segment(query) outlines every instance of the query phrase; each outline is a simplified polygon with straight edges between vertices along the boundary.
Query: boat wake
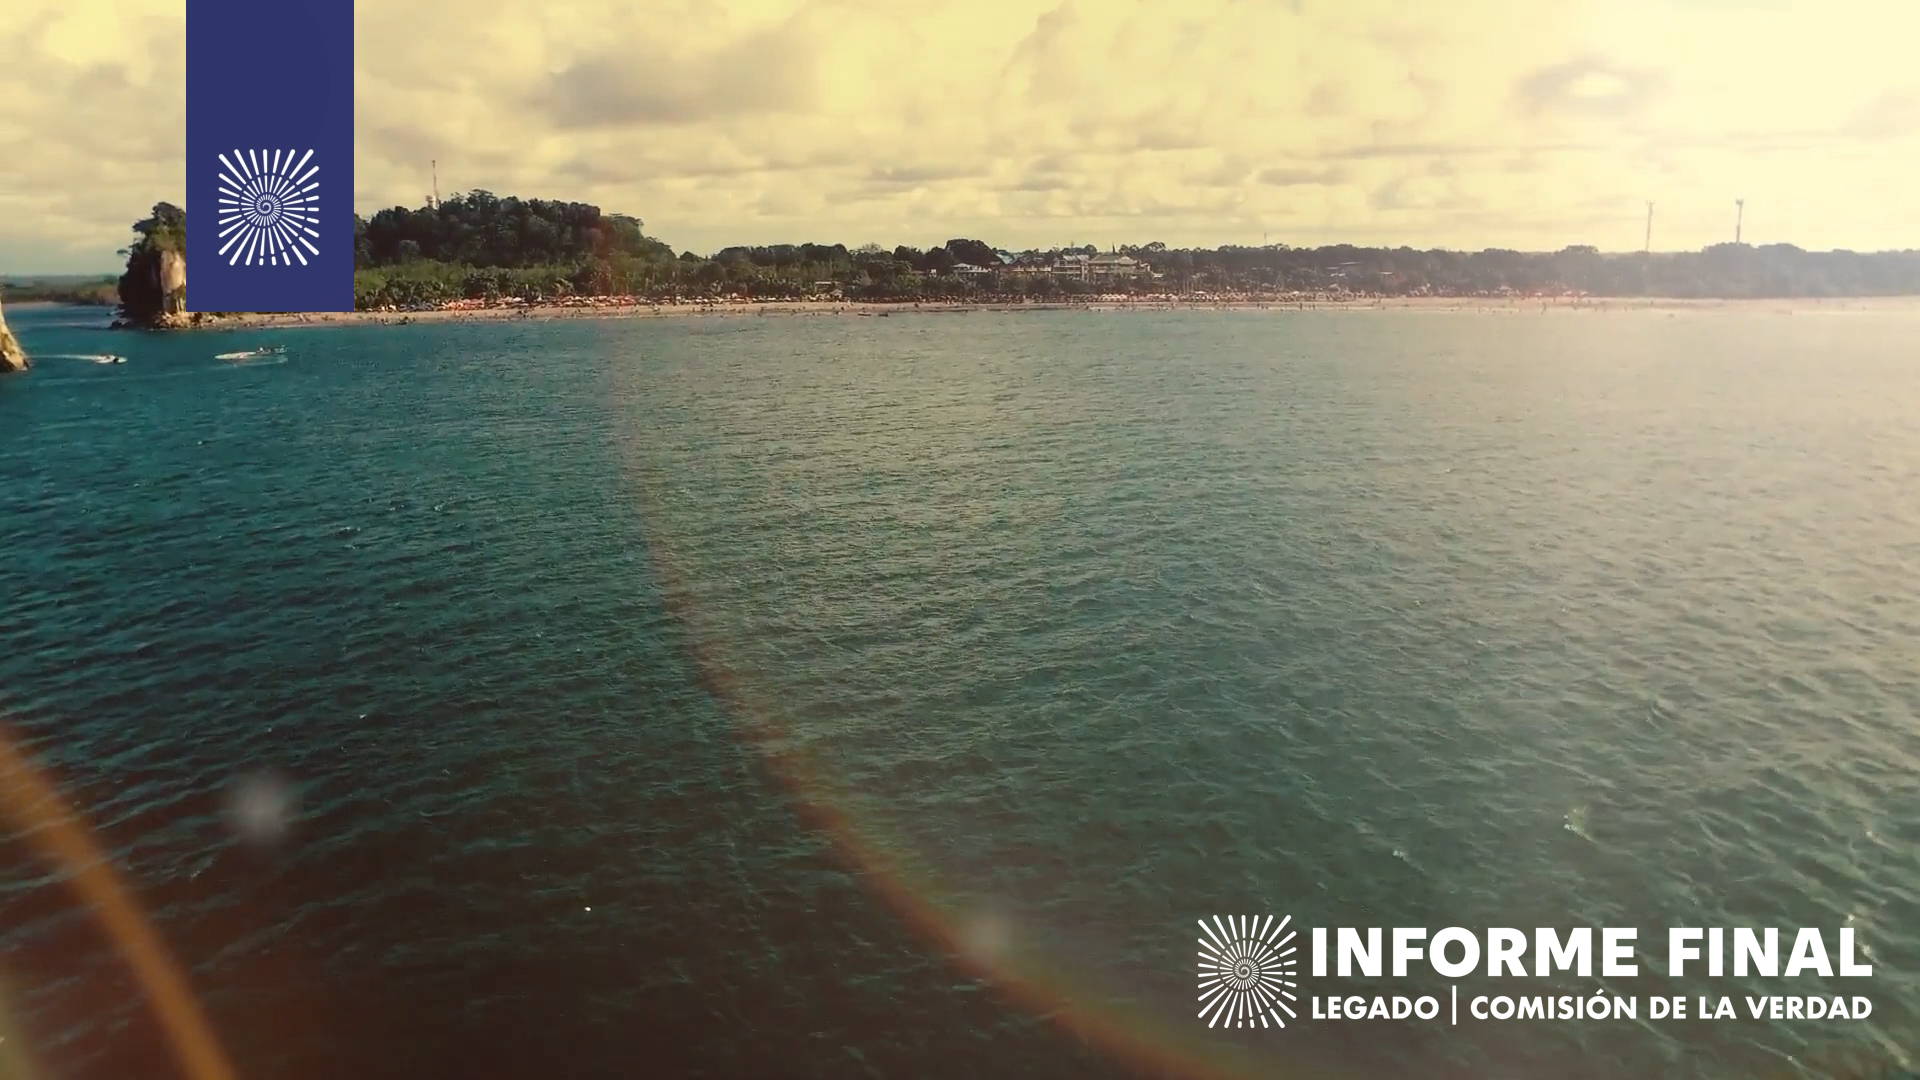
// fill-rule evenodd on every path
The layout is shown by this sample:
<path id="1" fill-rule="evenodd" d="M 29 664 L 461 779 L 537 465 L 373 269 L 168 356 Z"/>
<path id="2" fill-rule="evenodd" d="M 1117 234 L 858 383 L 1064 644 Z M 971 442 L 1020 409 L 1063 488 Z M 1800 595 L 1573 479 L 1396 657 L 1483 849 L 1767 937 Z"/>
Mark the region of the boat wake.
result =
<path id="1" fill-rule="evenodd" d="M 214 359 L 236 361 L 263 358 L 284 355 L 286 351 L 284 347 L 265 347 L 257 349 L 217 354 Z"/>
<path id="2" fill-rule="evenodd" d="M 111 354 L 51 354 L 43 355 L 40 359 L 56 359 L 79 360 L 87 361 L 99 364 L 121 364 L 126 362 L 127 357 Z"/>

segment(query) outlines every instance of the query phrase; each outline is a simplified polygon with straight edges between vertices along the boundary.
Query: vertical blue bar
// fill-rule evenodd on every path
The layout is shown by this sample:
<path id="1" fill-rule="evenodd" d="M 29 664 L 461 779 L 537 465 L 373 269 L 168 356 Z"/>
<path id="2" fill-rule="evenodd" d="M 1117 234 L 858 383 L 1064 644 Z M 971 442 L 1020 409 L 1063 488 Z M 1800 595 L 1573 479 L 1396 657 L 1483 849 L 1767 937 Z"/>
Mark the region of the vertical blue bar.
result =
<path id="1" fill-rule="evenodd" d="M 186 305 L 192 311 L 291 312 L 353 309 L 353 0 L 187 0 L 187 261 L 192 270 Z"/>

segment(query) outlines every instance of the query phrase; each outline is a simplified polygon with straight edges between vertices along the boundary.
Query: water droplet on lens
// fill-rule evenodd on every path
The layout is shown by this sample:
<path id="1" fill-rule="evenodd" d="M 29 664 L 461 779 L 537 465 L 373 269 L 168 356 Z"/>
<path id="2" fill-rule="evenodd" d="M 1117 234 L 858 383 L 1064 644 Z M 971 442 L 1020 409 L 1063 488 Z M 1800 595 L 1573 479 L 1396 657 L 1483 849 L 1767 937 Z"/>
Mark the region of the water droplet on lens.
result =
<path id="1" fill-rule="evenodd" d="M 283 778 L 271 772 L 258 772 L 242 777 L 233 787 L 228 800 L 228 816 L 235 830 L 243 839 L 257 843 L 272 843 L 282 839 L 290 827 L 295 811 L 295 794 L 291 785 Z"/>
<path id="2" fill-rule="evenodd" d="M 982 910 L 966 918 L 960 926 L 959 943 L 965 956 L 976 963 L 992 966 L 1003 958 L 1011 946 L 1012 928 L 1007 919 L 995 912 Z"/>

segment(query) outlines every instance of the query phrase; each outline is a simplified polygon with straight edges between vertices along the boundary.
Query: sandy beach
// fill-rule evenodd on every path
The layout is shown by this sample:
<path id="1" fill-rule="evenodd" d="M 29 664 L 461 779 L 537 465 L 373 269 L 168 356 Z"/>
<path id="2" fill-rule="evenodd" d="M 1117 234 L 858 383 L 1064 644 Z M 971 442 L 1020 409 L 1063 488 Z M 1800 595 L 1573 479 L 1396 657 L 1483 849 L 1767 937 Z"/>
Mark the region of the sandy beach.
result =
<path id="1" fill-rule="evenodd" d="M 1204 311 L 1405 311 L 1534 314 L 1651 310 L 1685 311 L 1738 310 L 1784 314 L 1825 314 L 1879 312 L 1920 313 L 1920 297 L 1729 299 L 1607 298 L 1404 297 L 1300 300 L 1291 299 L 1113 298 L 1064 303 L 970 302 L 749 301 L 658 303 L 637 301 L 578 304 L 510 304 L 453 307 L 416 311 L 379 311 L 235 314 L 198 320 L 192 330 L 228 330 L 347 325 L 394 325 L 525 320 L 721 317 L 888 317 L 907 314 L 963 314 L 975 312 L 1047 312 L 1070 311 L 1127 312 Z"/>

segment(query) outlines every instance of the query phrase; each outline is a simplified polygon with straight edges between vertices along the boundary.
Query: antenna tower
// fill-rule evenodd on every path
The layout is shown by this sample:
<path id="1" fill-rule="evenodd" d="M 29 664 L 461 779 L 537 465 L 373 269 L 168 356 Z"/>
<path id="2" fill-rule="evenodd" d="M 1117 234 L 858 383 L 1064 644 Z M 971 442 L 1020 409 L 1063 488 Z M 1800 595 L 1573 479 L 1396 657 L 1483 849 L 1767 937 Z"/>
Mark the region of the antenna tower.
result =
<path id="1" fill-rule="evenodd" d="M 1745 198 L 1735 199 L 1737 209 L 1735 243 L 1737 244 L 1741 243 Z"/>

